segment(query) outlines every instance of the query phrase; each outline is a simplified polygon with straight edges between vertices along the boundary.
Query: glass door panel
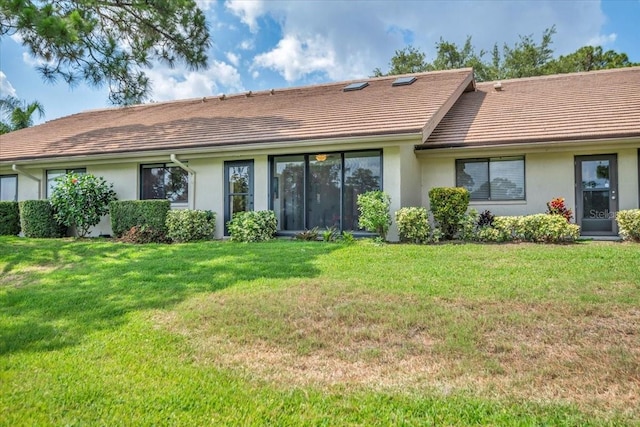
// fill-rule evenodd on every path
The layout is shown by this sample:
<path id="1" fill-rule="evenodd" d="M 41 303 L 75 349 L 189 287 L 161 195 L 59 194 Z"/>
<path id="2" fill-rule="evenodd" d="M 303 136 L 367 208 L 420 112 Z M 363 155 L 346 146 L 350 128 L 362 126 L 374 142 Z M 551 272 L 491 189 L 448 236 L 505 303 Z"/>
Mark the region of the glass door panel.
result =
<path id="1" fill-rule="evenodd" d="M 307 196 L 307 204 L 308 228 L 317 227 L 323 229 L 329 227 L 335 227 L 341 230 L 341 192 L 342 170 L 342 162 L 340 154 L 318 154 L 309 156 L 309 190 Z"/>
<path id="2" fill-rule="evenodd" d="M 274 158 L 274 172 L 272 175 L 272 196 L 273 208 L 277 218 L 279 230 L 289 230 L 293 231 L 305 229 L 304 216 L 304 208 L 305 160 L 304 156 L 283 156 Z"/>
<path id="3" fill-rule="evenodd" d="M 231 220 L 236 213 L 240 212 L 253 210 L 253 161 L 243 161 L 239 162 L 225 162 L 225 235 L 227 231 L 226 223 Z"/>
<path id="4" fill-rule="evenodd" d="M 582 234 L 616 234 L 615 223 L 615 213 L 617 209 L 616 155 L 607 155 L 605 156 L 589 156 L 577 157 L 576 166 L 577 193 L 576 197 L 577 205 L 576 219 L 581 228 Z"/>

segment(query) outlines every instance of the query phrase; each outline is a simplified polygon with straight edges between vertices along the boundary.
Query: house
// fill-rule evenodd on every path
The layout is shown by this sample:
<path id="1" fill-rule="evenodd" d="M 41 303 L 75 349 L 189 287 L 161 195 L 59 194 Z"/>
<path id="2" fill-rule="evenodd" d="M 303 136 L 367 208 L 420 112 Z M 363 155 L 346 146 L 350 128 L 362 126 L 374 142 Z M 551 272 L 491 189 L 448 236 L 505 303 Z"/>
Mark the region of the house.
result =
<path id="1" fill-rule="evenodd" d="M 314 227 L 335 227 L 345 230 L 357 230 L 357 194 L 379 188 L 391 195 L 392 212 L 404 206 L 428 206 L 428 190 L 435 186 L 465 186 L 471 191 L 472 207 L 502 216 L 545 212 L 547 200 L 562 196 L 575 213 L 584 235 L 616 235 L 615 212 L 640 206 L 640 67 L 622 69 L 540 77 L 476 84 L 472 69 L 450 70 L 301 87 L 89 111 L 46 122 L 40 125 L 0 136 L 0 185 L 2 199 L 44 199 L 51 193 L 54 178 L 70 171 L 91 173 L 112 182 L 120 200 L 167 198 L 175 208 L 209 209 L 217 213 L 217 237 L 226 233 L 224 223 L 240 210 L 275 210 L 281 234 L 287 234 Z M 93 235 L 111 233 L 108 219 L 94 228 Z M 390 238 L 398 237 L 392 226 Z"/>

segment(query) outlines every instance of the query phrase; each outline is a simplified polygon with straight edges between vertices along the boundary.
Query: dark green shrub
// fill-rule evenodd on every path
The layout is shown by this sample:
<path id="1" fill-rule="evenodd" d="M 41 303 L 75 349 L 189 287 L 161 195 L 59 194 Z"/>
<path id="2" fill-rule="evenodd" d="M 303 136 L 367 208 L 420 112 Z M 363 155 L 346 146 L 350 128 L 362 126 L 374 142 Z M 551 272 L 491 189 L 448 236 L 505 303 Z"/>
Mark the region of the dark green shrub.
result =
<path id="1" fill-rule="evenodd" d="M 382 191 L 376 190 L 357 195 L 357 204 L 359 212 L 359 226 L 364 229 L 370 232 L 377 233 L 384 242 L 391 222 L 391 218 L 389 210 L 390 206 L 390 197 Z"/>
<path id="2" fill-rule="evenodd" d="M 264 211 L 254 211 L 240 212 L 235 214 L 232 220 L 227 223 L 228 230 L 232 240 L 242 242 L 255 242 L 268 240 L 273 238 L 277 229 L 277 220 L 274 212 L 269 209 Z"/>
<path id="3" fill-rule="evenodd" d="M 319 231 L 318 227 L 313 227 L 315 228 L 305 230 L 300 232 L 295 235 L 295 239 L 299 240 L 310 241 L 314 241 L 318 240 L 319 235 Z"/>
<path id="4" fill-rule="evenodd" d="M 166 221 L 167 233 L 167 237 L 175 242 L 189 242 L 201 240 L 208 240 L 212 239 L 215 231 L 215 215 L 212 211 L 198 210 L 174 210 L 168 212 Z"/>
<path id="5" fill-rule="evenodd" d="M 167 214 L 170 209 L 170 202 L 167 200 L 131 200 L 129 201 L 113 201 L 109 204 L 109 208 L 112 230 L 114 237 L 121 237 L 135 226 L 143 226 L 150 227 L 158 231 L 166 234 L 166 222 Z"/>
<path id="6" fill-rule="evenodd" d="M 158 230 L 152 227 L 142 225 L 144 226 L 135 226 L 123 234 L 120 238 L 121 241 L 127 243 L 141 244 L 156 243 L 169 243 L 171 242 L 163 231 Z"/>
<path id="7" fill-rule="evenodd" d="M 428 213 L 425 207 L 405 207 L 395 212 L 395 217 L 398 228 L 400 241 L 420 244 L 429 242 L 431 233 L 431 227 L 429 223 Z"/>
<path id="8" fill-rule="evenodd" d="M 479 214 L 477 221 L 477 225 L 479 228 L 486 227 L 493 227 L 494 220 L 495 216 L 491 211 L 487 210 L 486 210 Z"/>
<path id="9" fill-rule="evenodd" d="M 28 200 L 19 202 L 20 219 L 22 231 L 26 237 L 35 238 L 58 238 L 66 235 L 66 226 L 62 225 L 55 220 L 53 208 L 48 200 Z"/>
<path id="10" fill-rule="evenodd" d="M 634 209 L 632 210 L 624 210 L 617 212 L 616 219 L 619 229 L 620 235 L 626 240 L 630 240 L 640 242 L 640 209 Z"/>
<path id="11" fill-rule="evenodd" d="M 12 201 L 0 201 L 0 235 L 18 235 L 20 232 L 20 218 L 18 202 Z"/>
<path id="12" fill-rule="evenodd" d="M 457 187 L 434 187 L 429 192 L 430 206 L 435 220 L 442 233 L 444 239 L 450 240 L 454 238 L 458 231 L 460 222 L 464 219 L 465 214 L 469 205 L 470 196 L 469 192 L 465 188 Z"/>

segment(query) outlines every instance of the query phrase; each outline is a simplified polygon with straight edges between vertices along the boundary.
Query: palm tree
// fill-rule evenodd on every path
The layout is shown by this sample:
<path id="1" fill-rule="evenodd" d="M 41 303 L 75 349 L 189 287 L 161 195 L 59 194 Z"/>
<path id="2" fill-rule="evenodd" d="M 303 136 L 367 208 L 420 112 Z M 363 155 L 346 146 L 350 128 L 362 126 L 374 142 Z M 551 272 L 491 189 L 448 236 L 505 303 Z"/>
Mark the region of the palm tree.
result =
<path id="1" fill-rule="evenodd" d="M 29 127 L 33 125 L 33 117 L 34 113 L 38 112 L 40 118 L 44 117 L 44 108 L 38 101 L 34 101 L 28 104 L 26 101 L 22 101 L 15 97 L 11 96 L 0 98 L 0 111 L 2 114 L 2 121 L 0 121 L 0 134 L 2 134 Z"/>

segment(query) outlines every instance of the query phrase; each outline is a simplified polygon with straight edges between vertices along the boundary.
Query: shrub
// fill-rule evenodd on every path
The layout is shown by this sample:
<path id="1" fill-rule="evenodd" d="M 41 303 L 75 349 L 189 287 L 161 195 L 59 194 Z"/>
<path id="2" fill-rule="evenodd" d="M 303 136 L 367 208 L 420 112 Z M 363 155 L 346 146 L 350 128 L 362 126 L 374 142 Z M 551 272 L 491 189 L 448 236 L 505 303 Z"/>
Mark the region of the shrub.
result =
<path id="1" fill-rule="evenodd" d="M 538 242 L 554 243 L 575 241 L 579 236 L 579 226 L 567 222 L 566 217 L 559 215 L 538 214 L 521 217 L 516 228 L 516 236 L 525 241 Z"/>
<path id="2" fill-rule="evenodd" d="M 164 231 L 158 230 L 150 226 L 141 225 L 143 226 L 134 226 L 126 232 L 120 237 L 120 240 L 126 243 L 142 244 L 155 243 L 170 243 L 170 241 L 167 237 Z"/>
<path id="3" fill-rule="evenodd" d="M 85 237 L 90 228 L 98 224 L 103 216 L 109 212 L 109 203 L 117 199 L 116 194 L 112 189 L 113 185 L 108 183 L 101 177 L 96 177 L 90 174 L 67 174 L 56 179 L 56 187 L 51 196 L 50 201 L 55 211 L 54 216 L 58 222 L 70 227 L 75 226 L 76 236 Z"/>
<path id="4" fill-rule="evenodd" d="M 459 234 L 459 238 L 464 241 L 473 241 L 477 239 L 477 227 L 478 219 L 479 215 L 476 209 L 471 209 L 469 213 L 465 214 L 459 223 Z"/>
<path id="5" fill-rule="evenodd" d="M 484 227 L 493 227 L 494 220 L 495 216 L 488 210 L 486 210 L 479 214 L 477 222 L 477 226 L 481 228 Z"/>
<path id="6" fill-rule="evenodd" d="M 168 212 L 166 220 L 167 237 L 175 242 L 189 242 L 201 240 L 207 240 L 212 239 L 215 231 L 215 215 L 212 211 L 198 210 L 174 210 Z"/>
<path id="7" fill-rule="evenodd" d="M 58 238 L 66 235 L 66 227 L 55 220 L 53 207 L 48 200 L 27 200 L 19 202 L 20 220 L 22 231 L 26 237 L 35 238 Z"/>
<path id="8" fill-rule="evenodd" d="M 547 203 L 547 214 L 554 215 L 560 215 L 564 217 L 568 223 L 570 222 L 573 216 L 572 210 L 566 207 L 564 198 L 555 198 L 548 202 Z"/>
<path id="9" fill-rule="evenodd" d="M 335 242 L 338 236 L 338 233 L 335 227 L 327 227 L 322 233 L 322 238 L 324 242 Z"/>
<path id="10" fill-rule="evenodd" d="M 626 240 L 630 240 L 640 242 L 640 209 L 634 209 L 632 210 L 627 210 L 619 211 L 616 216 L 616 220 L 619 228 L 620 235 Z"/>
<path id="11" fill-rule="evenodd" d="M 359 211 L 359 226 L 364 229 L 370 232 L 377 233 L 382 240 L 386 240 L 386 236 L 391 222 L 391 218 L 389 210 L 390 206 L 390 197 L 384 192 L 378 190 L 359 194 L 357 198 L 357 203 Z"/>
<path id="12" fill-rule="evenodd" d="M 0 235 L 18 235 L 20 232 L 20 215 L 18 202 L 12 201 L 0 201 Z"/>
<path id="13" fill-rule="evenodd" d="M 232 220 L 227 223 L 228 230 L 232 240 L 242 242 L 255 242 L 268 240 L 273 238 L 277 229 L 277 220 L 274 212 L 269 209 L 264 211 L 255 211 L 239 212 L 235 214 Z"/>
<path id="14" fill-rule="evenodd" d="M 340 237 L 341 242 L 343 243 L 350 244 L 355 242 L 355 238 L 353 232 L 349 231 L 343 231 Z"/>
<path id="15" fill-rule="evenodd" d="M 318 227 L 313 227 L 315 228 L 305 230 L 296 234 L 295 239 L 299 240 L 310 241 L 314 241 L 318 240 L 319 234 L 319 232 Z"/>
<path id="16" fill-rule="evenodd" d="M 431 211 L 438 226 L 442 230 L 443 238 L 449 240 L 454 238 L 458 231 L 459 225 L 465 214 L 469 204 L 470 194 L 465 188 L 457 187 L 434 187 L 429 192 Z"/>
<path id="17" fill-rule="evenodd" d="M 142 226 L 149 227 L 166 234 L 166 218 L 170 208 L 170 202 L 167 200 L 132 200 L 130 201 L 114 201 L 109 204 L 112 231 L 115 237 L 121 237 L 134 226 Z"/>
<path id="18" fill-rule="evenodd" d="M 426 243 L 430 240 L 431 228 L 429 221 L 427 208 L 421 207 L 405 207 L 395 212 L 395 218 L 398 228 L 400 241 L 421 244 Z"/>

